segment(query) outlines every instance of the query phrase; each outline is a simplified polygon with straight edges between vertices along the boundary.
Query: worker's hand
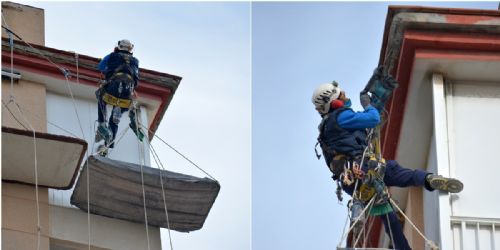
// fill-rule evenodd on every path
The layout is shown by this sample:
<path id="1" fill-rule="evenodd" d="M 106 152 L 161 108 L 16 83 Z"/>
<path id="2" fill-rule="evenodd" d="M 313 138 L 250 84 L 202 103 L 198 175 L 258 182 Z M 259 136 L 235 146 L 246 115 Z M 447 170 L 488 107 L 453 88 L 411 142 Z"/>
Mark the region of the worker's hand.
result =
<path id="1" fill-rule="evenodd" d="M 371 97 L 366 93 L 363 93 L 363 91 L 360 95 L 360 102 L 363 108 L 366 109 L 369 104 L 370 106 L 371 101 Z"/>

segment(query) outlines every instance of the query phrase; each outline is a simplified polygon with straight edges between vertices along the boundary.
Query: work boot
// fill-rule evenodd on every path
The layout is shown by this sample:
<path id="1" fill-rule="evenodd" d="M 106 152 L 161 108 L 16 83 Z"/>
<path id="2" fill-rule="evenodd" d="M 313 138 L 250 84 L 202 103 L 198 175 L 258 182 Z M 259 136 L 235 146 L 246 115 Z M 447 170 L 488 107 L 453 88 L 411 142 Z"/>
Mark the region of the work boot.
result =
<path id="1" fill-rule="evenodd" d="M 444 177 L 440 175 L 436 175 L 430 174 L 426 176 L 426 180 L 430 187 L 434 189 L 448 192 L 453 193 L 457 193 L 463 190 L 463 183 L 457 179 Z"/>
<path id="2" fill-rule="evenodd" d="M 99 145 L 97 151 L 99 155 L 103 157 L 107 157 L 108 153 L 108 148 L 104 145 Z"/>
<path id="3" fill-rule="evenodd" d="M 99 125 L 96 132 L 95 139 L 96 144 L 102 140 L 105 140 L 107 144 L 111 139 L 111 133 L 104 123 L 101 124 L 99 124 Z"/>

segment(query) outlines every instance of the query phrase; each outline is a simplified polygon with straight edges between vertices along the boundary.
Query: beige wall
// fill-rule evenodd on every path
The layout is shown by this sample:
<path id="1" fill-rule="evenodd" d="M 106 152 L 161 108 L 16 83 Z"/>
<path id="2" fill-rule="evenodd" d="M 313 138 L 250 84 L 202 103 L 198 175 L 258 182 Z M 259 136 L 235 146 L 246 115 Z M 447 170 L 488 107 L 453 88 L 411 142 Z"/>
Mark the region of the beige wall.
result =
<path id="1" fill-rule="evenodd" d="M 22 123 L 26 128 L 30 128 L 23 116 L 23 114 L 36 131 L 43 132 L 47 132 L 46 109 L 46 88 L 44 85 L 20 79 L 22 80 L 13 83 L 13 90 L 12 92 L 16 102 L 21 107 L 22 115 L 19 111 L 15 103 L 9 103 L 11 92 L 11 85 L 9 80 L 2 80 L 2 100 L 6 105 L 7 103 L 10 110 L 15 116 L 19 122 L 14 119 L 11 113 L 8 111 L 2 103 L 2 126 L 24 129 L 18 122 Z"/>
<path id="2" fill-rule="evenodd" d="M 92 246 L 107 249 L 126 250 L 147 249 L 147 241 L 145 225 L 140 223 L 136 223 L 90 214 L 90 233 L 91 237 L 90 241 Z M 69 208 L 51 205 L 50 212 L 51 237 L 56 240 L 62 240 L 72 242 L 87 247 L 88 245 L 88 221 L 87 212 L 73 208 Z M 161 250 L 161 244 L 160 229 L 156 227 L 148 227 L 150 250 Z"/>
<path id="3" fill-rule="evenodd" d="M 422 195 L 423 188 L 419 187 L 409 187 L 406 209 L 405 213 L 418 228 L 422 232 L 424 232 L 423 211 L 423 193 Z M 425 242 L 415 229 L 413 228 L 409 222 L 405 221 L 404 228 L 404 233 L 406 236 L 411 247 L 415 250 L 425 250 Z"/>
<path id="4" fill-rule="evenodd" d="M 29 185 L 8 183 L 2 182 L 2 249 L 7 250 L 32 249 L 36 249 L 38 239 L 37 234 L 37 208 L 36 204 L 35 188 Z M 49 249 L 49 216 L 48 193 L 47 188 L 39 188 L 39 213 L 41 233 L 40 240 L 40 249 Z"/>
<path id="5" fill-rule="evenodd" d="M 2 13 L 9 28 L 15 33 L 20 36 L 26 41 L 30 43 L 41 45 L 45 45 L 44 20 L 44 10 L 42 9 L 10 2 L 2 2 Z M 2 37 L 8 37 L 8 36 L 4 29 L 2 29 Z M 5 25 L 4 21 L 2 19 L 2 25 Z"/>
<path id="6" fill-rule="evenodd" d="M 35 197 L 36 187 L 29 185 L 2 182 L 2 249 L 7 250 L 32 249 L 37 249 L 38 240 L 37 227 L 37 211 L 39 211 L 40 224 L 41 228 L 40 235 L 40 249 L 49 249 L 49 221 L 48 188 L 38 188 L 39 203 L 39 209 L 37 209 L 36 195 Z M 10 110 L 16 117 L 18 121 L 28 128 L 29 126 L 23 117 L 23 114 L 36 131 L 43 132 L 47 132 L 46 111 L 46 89 L 44 85 L 24 80 L 15 81 L 11 92 L 11 88 L 10 80 L 2 80 L 2 101 L 7 104 Z M 22 125 L 17 122 L 6 108 L 2 104 L 2 126 L 18 128 L 23 129 Z M 14 11 L 35 14 L 33 10 L 20 10 L 8 8 L 2 2 L 2 8 L 5 12 L 5 17 L 16 18 L 8 13 Z M 43 34 L 30 36 L 26 35 L 27 40 L 29 38 L 31 42 L 43 43 Z M 22 114 L 19 111 L 15 103 L 9 103 L 11 93 L 15 100 L 21 108 Z M 42 21 L 36 19 L 37 25 L 40 23 L 43 30 L 43 11 L 41 11 Z M 28 20 L 22 25 L 29 25 Z M 8 18 L 7 23 L 11 23 Z"/>

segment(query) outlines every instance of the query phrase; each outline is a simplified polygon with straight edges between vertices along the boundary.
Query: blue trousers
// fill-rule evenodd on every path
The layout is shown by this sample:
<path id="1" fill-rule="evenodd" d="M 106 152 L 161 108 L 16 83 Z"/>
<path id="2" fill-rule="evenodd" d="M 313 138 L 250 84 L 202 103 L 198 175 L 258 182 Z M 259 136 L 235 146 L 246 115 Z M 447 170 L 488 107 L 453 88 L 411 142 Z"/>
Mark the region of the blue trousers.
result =
<path id="1" fill-rule="evenodd" d="M 386 164 L 386 169 L 384 178 L 384 182 L 388 187 L 393 186 L 399 187 L 422 186 L 431 192 L 433 190 L 426 181 L 426 176 L 431 173 L 420 170 L 415 170 L 402 167 L 396 160 L 389 160 Z M 393 238 L 394 247 L 399 250 L 407 250 L 411 249 L 403 232 L 401 224 L 397 218 L 395 212 L 388 213 L 390 214 L 380 216 L 384 224 L 386 233 Z M 344 191 L 352 196 L 354 189 L 354 184 L 349 186 L 343 186 Z M 366 172 L 367 170 L 367 166 L 365 163 L 362 169 Z"/>

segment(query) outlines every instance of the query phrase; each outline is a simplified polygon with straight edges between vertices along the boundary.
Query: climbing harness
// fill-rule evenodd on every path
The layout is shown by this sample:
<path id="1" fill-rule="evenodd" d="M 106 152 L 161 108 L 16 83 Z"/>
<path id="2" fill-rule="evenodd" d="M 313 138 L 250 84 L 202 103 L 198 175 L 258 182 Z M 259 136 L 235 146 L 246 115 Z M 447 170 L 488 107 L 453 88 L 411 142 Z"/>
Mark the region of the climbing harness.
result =
<path id="1" fill-rule="evenodd" d="M 375 128 L 369 130 L 367 134 L 367 144 L 360 158 L 340 154 L 328 148 L 321 140 L 322 129 L 327 118 L 328 114 L 324 116 L 320 126 L 320 135 L 316 144 L 315 151 L 318 160 L 320 155 L 316 149 L 318 144 L 322 147 L 323 153 L 330 153 L 334 156 L 330 163 L 329 168 L 334 175 L 334 179 L 337 183 L 336 195 L 340 203 L 342 200 L 342 187 L 350 187 L 354 186 L 352 198 L 348 203 L 348 215 L 346 219 L 346 226 L 348 221 L 350 226 L 347 232 L 343 232 L 341 239 L 336 249 L 346 249 L 341 247 L 341 245 L 350 233 L 350 242 L 347 242 L 347 246 L 352 248 L 361 247 L 365 248 L 367 243 L 367 231 L 369 236 L 370 231 L 373 224 L 372 216 L 385 216 L 387 220 L 388 231 L 391 242 L 394 244 L 394 237 L 389 219 L 389 214 L 397 209 L 425 240 L 426 244 L 432 249 L 439 249 L 435 243 L 427 239 L 414 225 L 392 199 L 388 189 L 383 180 L 385 175 L 386 163 L 382 157 L 380 139 L 380 128 L 384 125 L 386 111 L 385 106 L 392 93 L 398 85 L 397 81 L 390 75 L 387 72 L 383 66 L 378 66 L 364 89 L 360 94 L 365 95 L 369 94 L 370 100 L 370 104 L 378 110 L 381 115 L 382 123 Z M 370 225 L 367 228 L 367 221 L 371 221 Z"/>

